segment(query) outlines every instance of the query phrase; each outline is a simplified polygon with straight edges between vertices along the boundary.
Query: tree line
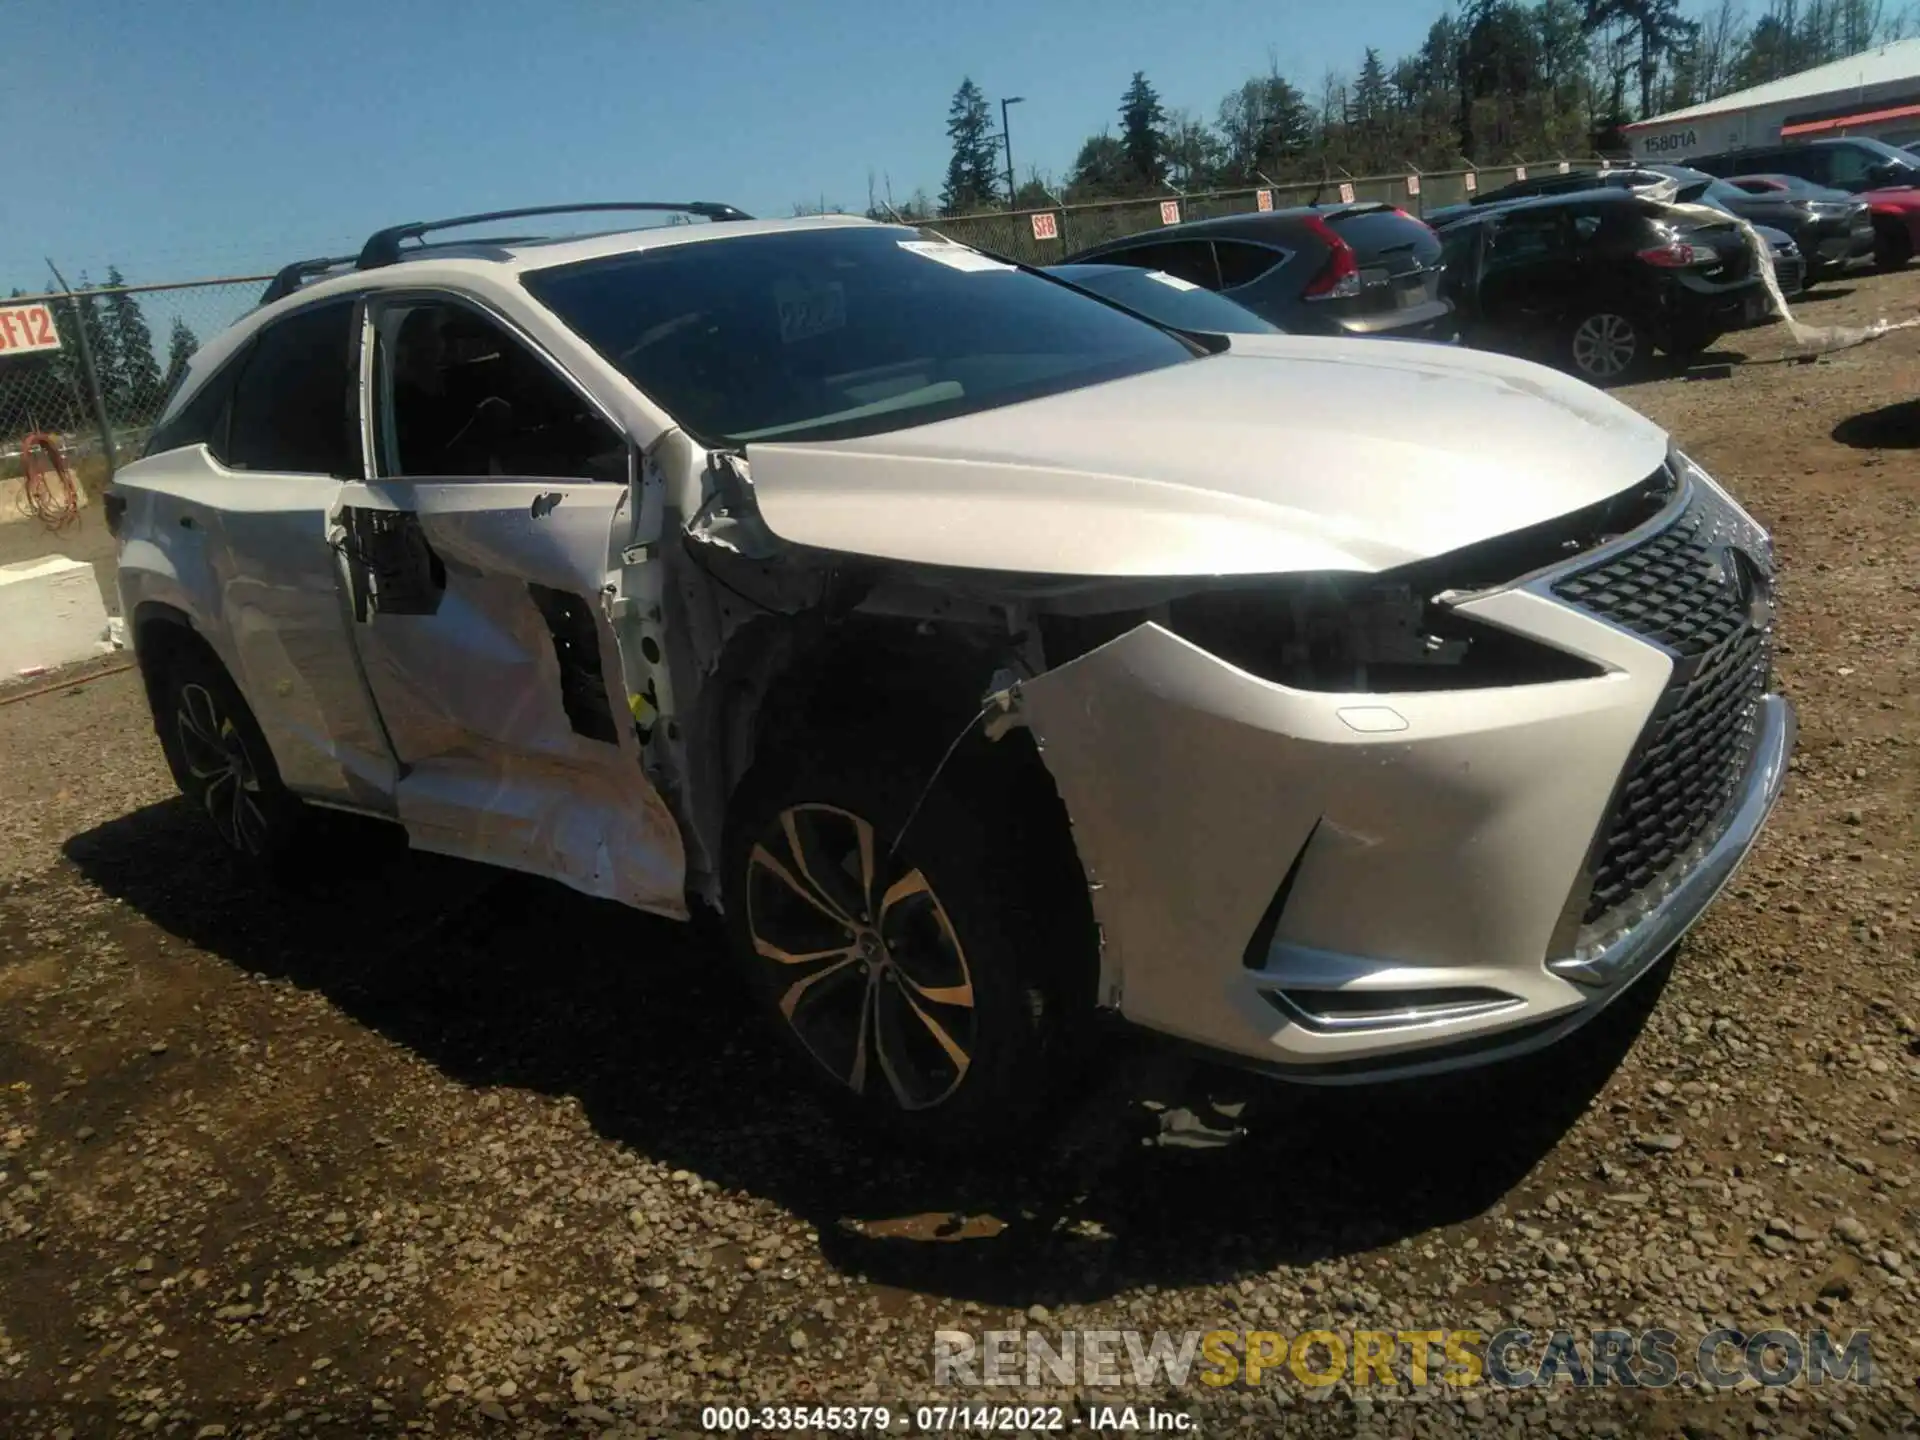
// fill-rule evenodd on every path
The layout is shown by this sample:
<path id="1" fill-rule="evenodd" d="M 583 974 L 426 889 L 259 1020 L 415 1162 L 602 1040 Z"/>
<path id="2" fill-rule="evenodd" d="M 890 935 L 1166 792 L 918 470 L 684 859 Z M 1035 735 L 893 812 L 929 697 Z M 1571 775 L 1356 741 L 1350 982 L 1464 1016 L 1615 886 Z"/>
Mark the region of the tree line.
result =
<path id="1" fill-rule="evenodd" d="M 1144 71 L 1135 71 L 1116 108 L 1118 122 L 1087 136 L 1063 178 L 1032 171 L 1011 192 L 1001 159 L 1003 139 L 984 91 L 968 76 L 956 91 L 947 117 L 951 156 L 937 199 L 919 191 L 904 203 L 870 197 L 870 212 L 920 217 L 1135 197 L 1151 194 L 1380 173 L 1618 150 L 1622 125 L 1797 72 L 1896 39 L 1915 28 L 1917 5 L 1895 8 L 1883 0 L 1770 0 L 1751 23 L 1738 0 L 1722 0 L 1698 19 L 1684 16 L 1675 0 L 1465 0 L 1436 19 L 1418 49 L 1391 62 L 1368 46 L 1351 75 L 1332 69 L 1309 92 L 1283 74 L 1279 56 L 1218 101 L 1211 119 L 1166 106 Z"/>
<path id="2" fill-rule="evenodd" d="M 185 321 L 175 317 L 169 333 L 164 368 L 156 355 L 154 339 L 137 296 L 124 290 L 126 282 L 117 267 L 110 267 L 101 292 L 50 301 L 62 342 L 60 350 L 0 356 L 0 440 L 12 441 L 35 430 L 63 432 L 90 431 L 96 423 L 83 377 L 76 323 L 83 328 L 109 421 L 117 427 L 151 422 L 200 342 Z M 83 273 L 79 290 L 92 289 Z M 17 300 L 25 293 L 15 288 L 8 299 Z"/>

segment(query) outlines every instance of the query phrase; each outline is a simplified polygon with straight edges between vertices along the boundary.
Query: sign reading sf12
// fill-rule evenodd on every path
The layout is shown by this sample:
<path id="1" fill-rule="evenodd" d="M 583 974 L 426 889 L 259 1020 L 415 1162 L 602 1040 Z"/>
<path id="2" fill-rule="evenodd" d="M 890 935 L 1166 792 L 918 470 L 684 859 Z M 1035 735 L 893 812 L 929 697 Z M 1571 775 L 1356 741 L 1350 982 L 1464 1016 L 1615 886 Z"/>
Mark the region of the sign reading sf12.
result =
<path id="1" fill-rule="evenodd" d="M 9 354 L 61 349 L 61 342 L 50 307 L 43 302 L 16 305 L 0 306 L 0 354 Z"/>

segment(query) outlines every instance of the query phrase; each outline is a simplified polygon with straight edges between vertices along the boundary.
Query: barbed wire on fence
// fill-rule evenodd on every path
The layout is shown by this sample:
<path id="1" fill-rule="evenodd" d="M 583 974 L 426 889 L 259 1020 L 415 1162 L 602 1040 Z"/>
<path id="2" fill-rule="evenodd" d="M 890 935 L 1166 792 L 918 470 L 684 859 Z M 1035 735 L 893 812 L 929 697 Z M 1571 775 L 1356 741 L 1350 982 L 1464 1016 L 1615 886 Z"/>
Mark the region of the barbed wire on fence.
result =
<path id="1" fill-rule="evenodd" d="M 1555 157 L 1545 161 L 1517 161 L 1504 165 L 1357 177 L 1342 175 L 1317 180 L 1285 182 L 1203 192 L 1163 194 L 1058 205 L 1048 208 L 942 217 L 920 221 L 952 239 L 1029 264 L 1048 265 L 1095 245 L 1168 224 L 1257 211 L 1345 201 L 1387 203 L 1422 217 L 1528 176 L 1608 164 L 1600 157 Z"/>

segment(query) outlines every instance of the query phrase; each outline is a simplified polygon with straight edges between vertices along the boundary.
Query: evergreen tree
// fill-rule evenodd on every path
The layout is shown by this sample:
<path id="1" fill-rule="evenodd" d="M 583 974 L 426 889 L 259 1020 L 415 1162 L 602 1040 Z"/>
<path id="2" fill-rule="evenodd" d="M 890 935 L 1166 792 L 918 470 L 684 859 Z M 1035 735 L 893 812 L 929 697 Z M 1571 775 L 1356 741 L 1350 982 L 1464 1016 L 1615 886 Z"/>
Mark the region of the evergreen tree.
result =
<path id="1" fill-rule="evenodd" d="M 1126 177 L 1126 156 L 1121 142 L 1103 130 L 1082 143 L 1068 176 L 1066 199 L 1075 202 L 1114 196 L 1124 188 Z"/>
<path id="2" fill-rule="evenodd" d="M 76 293 L 66 302 L 56 306 L 56 317 L 62 327 L 64 364 L 70 369 L 72 383 L 84 394 L 85 384 L 78 336 L 73 333 L 76 326 L 85 333 L 86 345 L 109 417 L 116 415 L 123 392 L 117 355 L 109 328 L 104 322 L 101 298 L 91 292 L 91 281 L 82 271 Z"/>
<path id="3" fill-rule="evenodd" d="M 1391 95 L 1385 67 L 1378 50 L 1367 46 L 1353 90 L 1353 120 L 1362 126 L 1379 122 L 1385 117 L 1391 106 Z"/>
<path id="4" fill-rule="evenodd" d="M 1167 179 L 1166 138 L 1162 127 L 1166 117 L 1158 96 L 1141 71 L 1136 71 L 1121 103 L 1122 134 L 1119 142 L 1124 153 L 1127 178 L 1140 187 L 1157 189 Z"/>
<path id="5" fill-rule="evenodd" d="M 1586 27 L 1590 32 L 1617 23 L 1625 26 L 1638 43 L 1639 58 L 1637 66 L 1640 96 L 1640 114 L 1643 119 L 1651 113 L 1654 85 L 1663 60 L 1669 60 L 1689 42 L 1694 32 L 1694 25 L 1679 13 L 1679 0 L 1587 0 Z"/>
<path id="6" fill-rule="evenodd" d="M 136 297 L 124 291 L 125 280 L 116 267 L 109 268 L 107 284 L 114 291 L 105 297 L 105 324 L 116 361 L 119 406 L 113 413 L 121 421 L 139 421 L 150 417 L 162 397 L 160 368 L 154 354 L 152 336 Z"/>
<path id="7" fill-rule="evenodd" d="M 947 128 L 952 150 L 940 201 L 942 214 L 950 215 L 993 207 L 998 197 L 998 152 L 988 104 L 980 88 L 969 78 L 964 78 L 951 103 Z"/>
<path id="8" fill-rule="evenodd" d="M 176 387 L 199 343 L 193 332 L 183 319 L 176 315 L 170 329 L 167 368 L 162 383 L 162 396 L 171 395 Z"/>

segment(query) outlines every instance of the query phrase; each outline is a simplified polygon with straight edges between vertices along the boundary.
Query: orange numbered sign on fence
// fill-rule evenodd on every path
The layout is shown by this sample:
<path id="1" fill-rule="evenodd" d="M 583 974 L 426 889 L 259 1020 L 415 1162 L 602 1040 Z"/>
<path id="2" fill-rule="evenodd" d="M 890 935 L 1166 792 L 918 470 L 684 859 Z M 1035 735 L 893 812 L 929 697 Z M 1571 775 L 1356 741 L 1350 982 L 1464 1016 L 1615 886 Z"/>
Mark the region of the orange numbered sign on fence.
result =
<path id="1" fill-rule="evenodd" d="M 1527 180 L 1527 170 L 1525 166 L 1515 166 L 1515 182 L 1521 182 Z"/>
<path id="2" fill-rule="evenodd" d="M 1273 191 L 1266 189 L 1259 189 L 1256 198 L 1257 209 L 1264 212 L 1273 210 Z"/>
<path id="3" fill-rule="evenodd" d="M 1464 188 L 1469 194 L 1477 192 L 1477 175 L 1473 172 L 1466 172 L 1463 177 Z"/>
<path id="4" fill-rule="evenodd" d="M 1406 191 L 1409 196 L 1419 196 L 1421 192 L 1421 183 L 1419 175 L 1409 174 L 1406 178 Z"/>
<path id="5" fill-rule="evenodd" d="M 1342 203 L 1353 203 L 1355 199 L 1355 191 L 1353 185 L 1347 182 L 1342 182 L 1339 188 L 1339 193 Z"/>
<path id="6" fill-rule="evenodd" d="M 1031 220 L 1033 236 L 1035 240 L 1054 240 L 1058 238 L 1056 216 L 1049 211 L 1032 214 Z"/>
<path id="7" fill-rule="evenodd" d="M 1180 223 L 1180 209 L 1178 201 L 1161 201 L 1160 208 L 1161 223 L 1165 225 L 1171 225 Z"/>
<path id="8" fill-rule="evenodd" d="M 1570 173 L 1570 163 L 1564 159 L 1558 162 L 1558 173 L 1562 174 L 1566 174 Z"/>

